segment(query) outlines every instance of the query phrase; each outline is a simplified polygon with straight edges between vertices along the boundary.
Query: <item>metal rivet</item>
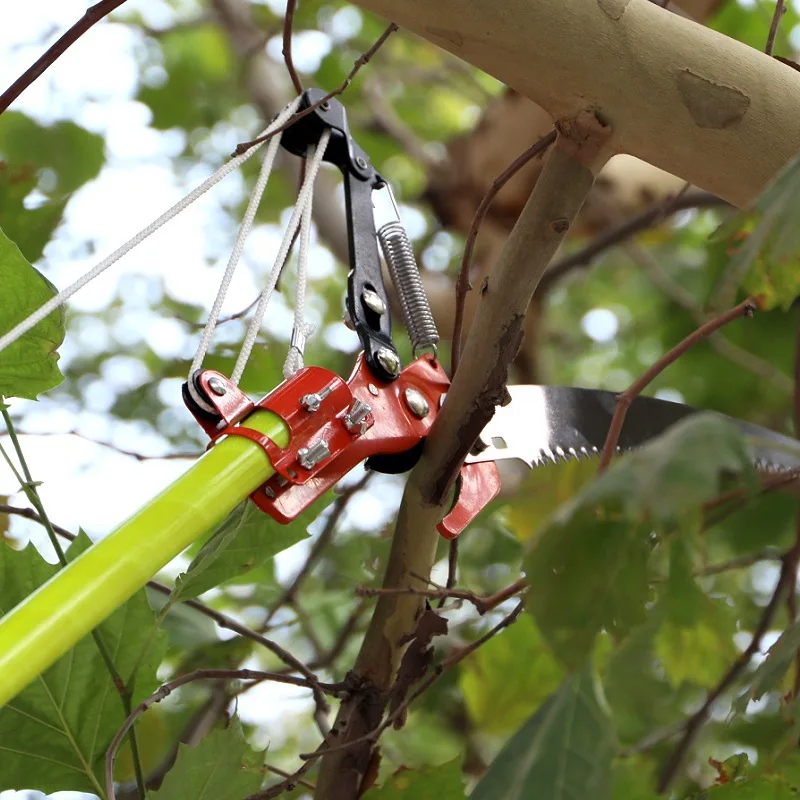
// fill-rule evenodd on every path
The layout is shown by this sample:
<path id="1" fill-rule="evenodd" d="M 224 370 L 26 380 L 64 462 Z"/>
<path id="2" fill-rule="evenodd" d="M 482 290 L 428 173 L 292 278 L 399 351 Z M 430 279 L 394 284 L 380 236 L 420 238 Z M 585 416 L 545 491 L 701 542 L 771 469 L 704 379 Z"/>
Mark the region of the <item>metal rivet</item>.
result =
<path id="1" fill-rule="evenodd" d="M 355 160 L 358 167 L 363 170 L 367 169 L 368 165 L 367 161 L 361 156 L 357 156 Z"/>
<path id="2" fill-rule="evenodd" d="M 385 312 L 386 308 L 385 304 L 381 297 L 375 292 L 369 289 L 365 289 L 362 293 L 362 299 L 365 305 L 377 314 L 381 315 Z"/>
<path id="3" fill-rule="evenodd" d="M 208 388 L 216 395 L 221 397 L 225 395 L 227 391 L 227 388 L 224 381 L 218 377 L 212 376 L 208 381 Z"/>
<path id="4" fill-rule="evenodd" d="M 330 103 L 329 101 L 325 101 L 321 103 L 319 107 L 322 111 L 326 111 L 330 110 Z"/>
<path id="5" fill-rule="evenodd" d="M 413 414 L 418 418 L 422 419 L 429 413 L 430 409 L 429 405 L 424 395 L 415 388 L 410 387 L 405 390 L 404 395 L 406 403 Z"/>
<path id="6" fill-rule="evenodd" d="M 399 374 L 400 370 L 400 362 L 399 358 L 395 352 L 385 347 L 380 347 L 376 355 L 378 361 L 388 374 L 395 376 Z"/>
<path id="7" fill-rule="evenodd" d="M 265 495 L 271 499 L 275 499 L 276 495 L 275 490 L 270 487 L 266 486 L 264 490 Z"/>
<path id="8" fill-rule="evenodd" d="M 369 382 L 368 387 L 368 391 L 374 396 L 378 396 L 379 392 L 378 388 L 373 384 Z"/>

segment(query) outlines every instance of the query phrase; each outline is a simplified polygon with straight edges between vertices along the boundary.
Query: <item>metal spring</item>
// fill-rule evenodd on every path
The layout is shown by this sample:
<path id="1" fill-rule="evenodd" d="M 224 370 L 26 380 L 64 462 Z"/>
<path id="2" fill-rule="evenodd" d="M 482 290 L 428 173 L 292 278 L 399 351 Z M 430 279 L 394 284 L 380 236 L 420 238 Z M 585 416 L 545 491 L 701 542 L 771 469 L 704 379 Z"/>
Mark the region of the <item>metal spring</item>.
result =
<path id="1" fill-rule="evenodd" d="M 400 222 L 392 222 L 383 226 L 377 233 L 392 280 L 399 296 L 403 316 L 415 354 L 421 349 L 428 347 L 435 351 L 439 336 L 407 233 Z"/>

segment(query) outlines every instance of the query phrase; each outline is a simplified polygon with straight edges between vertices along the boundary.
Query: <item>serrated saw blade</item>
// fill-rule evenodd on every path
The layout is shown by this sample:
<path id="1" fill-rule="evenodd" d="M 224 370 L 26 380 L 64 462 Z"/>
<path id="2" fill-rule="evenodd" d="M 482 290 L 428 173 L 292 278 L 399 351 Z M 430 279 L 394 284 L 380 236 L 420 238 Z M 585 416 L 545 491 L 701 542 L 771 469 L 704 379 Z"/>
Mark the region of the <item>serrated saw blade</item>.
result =
<path id="1" fill-rule="evenodd" d="M 557 462 L 573 458 L 598 456 L 604 445 L 616 404 L 616 395 L 608 391 L 558 386 L 515 385 L 508 387 L 512 399 L 508 405 L 497 408 L 494 416 L 482 432 L 481 441 L 488 446 L 479 453 L 468 456 L 467 463 L 510 459 L 518 459 L 533 467 L 548 462 Z M 623 451 L 640 447 L 680 420 L 701 410 L 683 404 L 649 397 L 639 397 L 633 401 L 627 413 L 618 446 Z M 757 468 L 769 471 L 791 471 L 800 469 L 800 442 L 762 427 L 728 417 L 724 417 L 735 424 L 745 437 Z"/>

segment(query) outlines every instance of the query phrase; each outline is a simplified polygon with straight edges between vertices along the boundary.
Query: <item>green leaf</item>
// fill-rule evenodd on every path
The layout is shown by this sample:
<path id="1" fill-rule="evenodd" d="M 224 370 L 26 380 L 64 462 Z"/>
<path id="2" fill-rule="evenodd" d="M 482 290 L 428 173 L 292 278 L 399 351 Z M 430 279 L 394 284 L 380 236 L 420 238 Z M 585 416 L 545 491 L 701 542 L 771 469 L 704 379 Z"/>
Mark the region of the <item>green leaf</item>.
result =
<path id="1" fill-rule="evenodd" d="M 734 710 L 743 714 L 751 700 L 759 700 L 765 693 L 776 688 L 794 662 L 800 643 L 800 619 L 789 626 L 769 649 L 765 658 L 756 669 L 749 689 L 734 701 L 733 706 Z"/>
<path id="2" fill-rule="evenodd" d="M 90 132 L 70 121 L 61 121 L 49 126 L 44 126 L 20 113 L 7 111 L 0 118 L 0 157 L 17 170 L 25 166 L 35 170 L 49 169 L 49 178 L 54 184 L 42 187 L 46 194 L 56 193 L 60 197 L 72 192 L 99 174 L 104 160 L 104 142 L 102 136 Z"/>
<path id="3" fill-rule="evenodd" d="M 259 567 L 270 562 L 275 555 L 307 537 L 307 529 L 330 501 L 330 497 L 325 495 L 288 525 L 280 524 L 249 501 L 242 502 L 229 516 L 196 555 L 185 572 L 178 576 L 171 599 L 172 603 L 195 597 L 210 589 L 234 578 L 238 578 Z"/>
<path id="4" fill-rule="evenodd" d="M 498 733 L 516 729 L 546 698 L 559 684 L 563 677 L 563 669 L 549 651 L 530 616 L 522 616 L 515 624 L 491 639 L 461 664 L 459 682 L 470 717 L 481 732 Z"/>
<path id="5" fill-rule="evenodd" d="M 728 235 L 730 246 L 737 247 L 728 270 L 735 276 L 743 276 L 742 285 L 748 293 L 757 298 L 762 308 L 768 309 L 780 307 L 787 311 L 800 292 L 800 271 L 797 266 L 800 255 L 800 158 L 795 158 L 776 176 L 755 202 L 753 209 L 741 212 L 722 228 L 719 235 Z"/>
<path id="6" fill-rule="evenodd" d="M 37 172 L 29 165 L 16 166 L 0 161 L 0 226 L 17 245 L 22 253 L 29 261 L 34 262 L 42 256 L 44 248 L 61 220 L 67 202 L 66 198 L 58 199 L 46 199 L 40 204 L 32 208 L 26 207 L 25 200 L 37 186 L 38 180 Z"/>
<path id="7" fill-rule="evenodd" d="M 68 653 L 0 710 L 0 763 L 3 789 L 36 789 L 46 793 L 62 790 L 89 791 L 103 796 L 103 759 L 111 740 L 125 718 L 120 697 L 92 638 L 87 635 Z M 128 683 L 134 682 L 132 704 L 138 703 L 158 686 L 156 672 L 163 655 L 163 638 L 158 635 L 143 663 L 138 664 L 142 650 L 152 635 L 154 616 L 143 589 L 111 615 L 98 629 L 120 675 Z M 18 552 L 0 545 L 0 614 L 7 612 L 57 572 L 57 568 L 45 562 L 32 545 Z M 66 554 L 72 561 L 92 544 L 82 532 Z"/>
<path id="8" fill-rule="evenodd" d="M 402 768 L 389 778 L 381 787 L 372 789 L 366 793 L 365 800 L 401 800 L 405 798 L 414 798 L 414 800 L 462 800 L 465 796 L 459 756 L 458 758 L 436 767 L 426 767 L 416 770 Z"/>
<path id="9" fill-rule="evenodd" d="M 577 667 L 591 651 L 596 635 L 604 629 L 617 639 L 645 620 L 646 605 L 650 597 L 647 575 L 652 533 L 667 533 L 679 528 L 695 530 L 701 518 L 701 504 L 720 492 L 723 470 L 742 474 L 750 485 L 753 481 L 753 467 L 746 447 L 734 424 L 720 416 L 699 414 L 682 421 L 646 447 L 624 457 L 555 513 L 538 537 L 531 541 L 524 567 L 537 591 L 530 593 L 525 604 L 557 656 L 570 667 Z"/>
<path id="10" fill-rule="evenodd" d="M 259 789 L 263 779 L 258 769 L 263 762 L 261 756 L 250 749 L 243 736 L 238 720 L 234 719 L 229 728 L 212 730 L 196 747 L 180 746 L 175 766 L 168 772 L 159 790 L 150 796 L 159 800 L 241 800 Z"/>
<path id="11" fill-rule="evenodd" d="M 635 756 L 617 760 L 613 765 L 612 778 L 612 784 L 613 788 L 611 796 L 616 800 L 660 800 L 660 796 L 655 792 L 656 778 L 652 764 L 643 758 Z"/>
<path id="12" fill-rule="evenodd" d="M 188 130 L 205 126 L 210 128 L 226 118 L 232 108 L 236 106 L 241 93 L 229 46 L 222 30 L 213 23 L 168 32 L 159 39 L 163 54 L 167 78 L 163 84 L 143 86 L 139 93 L 139 100 L 151 108 L 153 115 L 152 126 L 159 129 L 181 127 Z"/>
<path id="13" fill-rule="evenodd" d="M 56 351 L 65 336 L 64 313 L 61 309 L 53 312 L 15 342 L 0 352 L 0 395 L 34 399 L 41 393 L 58 385 L 64 379 L 57 365 L 59 356 Z M 0 274 L 2 278 L 2 291 L 0 295 L 0 333 L 6 333 L 55 294 L 52 284 L 26 261 L 16 245 L 0 229 Z"/>
<path id="14" fill-rule="evenodd" d="M 732 641 L 737 628 L 728 608 L 724 604 L 716 602 L 701 590 L 692 574 L 692 564 L 685 540 L 671 542 L 670 555 L 670 573 L 664 601 L 659 608 L 663 610 L 665 618 L 655 640 L 655 651 L 672 686 L 676 688 L 686 681 L 707 688 L 713 687 L 738 654 Z"/>
<path id="15" fill-rule="evenodd" d="M 551 800 L 610 800 L 612 759 L 617 744 L 604 699 L 591 666 L 584 666 L 581 671 L 568 677 L 559 688 L 505 745 L 470 796 L 470 800 L 526 800 L 535 796 Z"/>

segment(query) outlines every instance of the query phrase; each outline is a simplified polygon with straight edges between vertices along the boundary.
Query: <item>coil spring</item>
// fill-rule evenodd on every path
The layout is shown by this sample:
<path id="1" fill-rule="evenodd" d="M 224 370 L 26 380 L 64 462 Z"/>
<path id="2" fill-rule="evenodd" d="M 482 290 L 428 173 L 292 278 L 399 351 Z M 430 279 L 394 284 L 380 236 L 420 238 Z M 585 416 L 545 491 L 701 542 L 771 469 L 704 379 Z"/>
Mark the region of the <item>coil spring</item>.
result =
<path id="1" fill-rule="evenodd" d="M 392 280 L 399 296 L 403 318 L 408 331 L 415 354 L 418 350 L 429 347 L 435 350 L 439 336 L 407 233 L 399 222 L 392 222 L 382 227 L 377 233 Z"/>

